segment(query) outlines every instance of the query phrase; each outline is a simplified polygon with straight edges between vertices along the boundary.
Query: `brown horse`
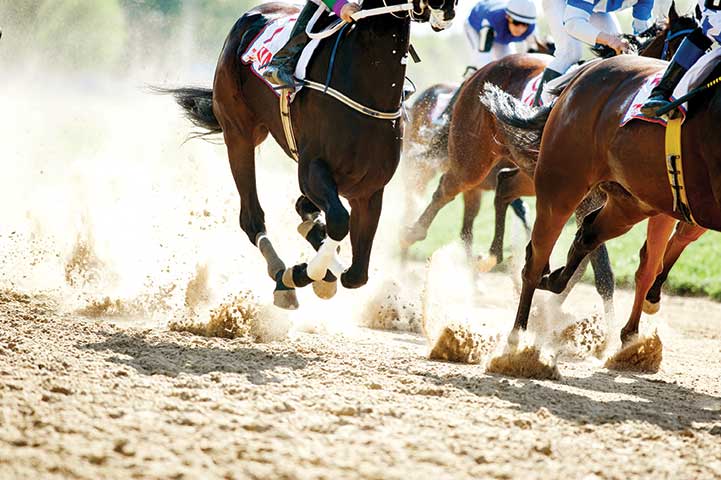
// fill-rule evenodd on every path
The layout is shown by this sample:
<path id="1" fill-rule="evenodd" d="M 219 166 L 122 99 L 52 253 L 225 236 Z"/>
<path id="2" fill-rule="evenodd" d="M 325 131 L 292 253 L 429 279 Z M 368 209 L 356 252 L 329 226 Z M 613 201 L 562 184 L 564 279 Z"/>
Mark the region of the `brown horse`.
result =
<path id="1" fill-rule="evenodd" d="M 417 214 L 415 206 L 420 196 L 425 193 L 427 186 L 437 173 L 448 169 L 448 138 L 451 121 L 447 118 L 435 118 L 443 107 L 442 97 L 452 97 L 460 86 L 442 83 L 434 85 L 423 91 L 408 109 L 410 120 L 406 128 L 403 159 L 401 164 L 405 186 L 405 223 L 409 224 L 413 220 L 412 216 Z M 501 170 L 514 167 L 509 161 L 505 160 L 493 166 L 486 178 L 477 187 L 463 192 L 464 209 L 462 226 L 460 236 L 470 256 L 473 239 L 473 224 L 480 210 L 482 192 L 494 190 L 497 184 L 497 177 Z M 530 233 L 530 227 L 526 218 L 526 208 L 521 200 L 512 205 L 514 212 L 522 222 L 526 230 Z M 447 105 L 441 117 L 450 116 L 451 106 Z M 403 249 L 404 257 L 407 250 Z"/>
<path id="2" fill-rule="evenodd" d="M 532 177 L 525 175 L 519 170 L 503 171 L 498 178 L 494 203 L 496 207 L 496 227 L 490 250 L 491 255 L 496 256 L 501 262 L 503 253 L 505 219 L 507 206 L 520 197 L 535 195 Z M 668 20 L 662 29 L 653 28 L 642 34 L 639 38 L 652 37 L 640 46 L 638 55 L 666 60 L 672 57 L 681 42 L 696 26 L 696 21 L 691 16 L 679 16 L 673 3 L 669 12 Z M 603 51 L 594 51 L 598 55 L 604 57 Z"/>
<path id="3" fill-rule="evenodd" d="M 510 174 L 531 179 L 535 166 L 535 160 L 514 154 L 513 145 L 498 141 L 501 133 L 496 119 L 478 100 L 478 96 L 487 82 L 499 86 L 515 97 L 520 98 L 528 81 L 541 73 L 553 57 L 545 55 L 521 55 L 512 55 L 491 63 L 480 69 L 462 85 L 451 118 L 448 149 L 448 164 L 431 201 L 414 226 L 405 232 L 400 245 L 405 248 L 425 238 L 430 225 L 442 207 L 449 203 L 459 192 L 464 192 L 465 211 L 472 214 L 464 214 L 464 234 L 468 246 L 471 241 L 472 221 L 478 211 L 473 207 L 480 204 L 479 185 L 486 180 L 490 172 L 504 161 L 512 161 L 520 167 L 520 171 L 513 169 L 499 170 L 498 176 Z M 598 292 L 604 300 L 608 312 L 611 308 L 614 286 L 614 280 L 605 246 L 601 246 L 592 259 Z M 595 197 L 590 200 L 590 206 L 579 212 L 580 218 L 603 202 L 603 197 Z M 497 222 L 505 223 L 505 207 L 503 219 L 497 217 Z M 492 254 L 502 259 L 502 255 L 494 250 Z M 476 199 L 468 192 L 479 192 Z"/>
<path id="4" fill-rule="evenodd" d="M 453 108 L 460 98 L 459 85 L 441 83 L 432 86 L 420 93 L 417 99 L 408 109 L 410 121 L 406 129 L 403 164 L 406 193 L 405 217 L 406 223 L 410 223 L 417 197 L 425 192 L 427 185 L 439 171 L 447 171 L 451 168 L 449 164 L 448 143 Z M 482 191 L 496 190 L 498 177 L 502 170 L 514 168 L 515 164 L 506 159 L 502 159 L 493 164 L 486 176 L 473 188 L 462 191 L 464 204 L 463 220 L 460 235 L 470 257 L 473 240 L 473 224 L 480 210 Z M 552 54 L 556 47 L 551 43 L 540 41 L 534 37 L 527 54 Z M 509 203 L 526 230 L 530 233 L 525 204 L 516 197 Z M 438 102 L 442 96 L 453 96 L 439 118 L 434 118 L 433 112 L 438 109 Z M 477 68 L 468 66 L 464 78 Z M 407 248 L 403 248 L 403 254 L 407 253 Z"/>
<path id="5" fill-rule="evenodd" d="M 318 91 L 305 88 L 297 94 L 290 110 L 298 148 L 298 178 L 301 193 L 295 208 L 303 221 L 300 230 L 318 252 L 310 262 L 287 268 L 275 251 L 266 233 L 264 214 L 257 195 L 254 150 L 270 133 L 290 157 L 293 153 L 286 139 L 280 113 L 278 96 L 241 59 L 241 55 L 261 30 L 273 20 L 298 13 L 296 7 L 281 3 L 268 3 L 249 11 L 236 22 L 227 38 L 219 59 L 212 90 L 188 88 L 171 90 L 194 123 L 212 133 L 223 133 L 233 176 L 240 198 L 240 225 L 252 243 L 257 246 L 266 259 L 269 276 L 276 282 L 275 305 L 286 308 L 298 308 L 295 288 L 313 284 L 320 297 L 329 298 L 335 293 L 337 275 L 345 288 L 358 288 L 367 282 L 370 253 L 380 216 L 384 189 L 394 173 L 399 162 L 402 134 L 402 121 L 374 118 Z M 330 87 L 368 108 L 387 113 L 400 111 L 408 50 L 411 20 L 430 21 L 435 31 L 447 26 L 455 15 L 455 2 L 442 0 L 414 0 L 410 3 L 393 0 L 366 0 L 363 6 L 367 11 L 401 4 L 412 9 L 362 19 L 321 42 L 308 66 L 306 78 L 322 84 L 328 79 Z M 350 268 L 344 271 L 336 257 L 337 246 L 350 233 L 353 258 Z M 338 196 L 348 199 L 351 209 L 350 215 Z M 325 217 L 325 225 L 320 218 L 321 211 Z"/>
<path id="6" fill-rule="evenodd" d="M 517 141 L 530 156 L 540 147 L 534 183 L 537 195 L 537 216 L 523 274 L 523 286 L 513 333 L 526 328 L 533 295 L 537 288 L 558 293 L 563 291 L 584 257 L 603 242 L 623 234 L 640 221 L 649 217 L 646 245 L 641 249 L 641 263 L 636 273 L 636 293 L 631 314 L 621 333 L 622 341 L 627 342 L 637 335 L 643 301 L 661 269 L 668 239 L 680 214 L 674 208 L 666 170 L 664 146 L 664 128 L 637 120 L 619 128 L 621 119 L 629 107 L 635 94 L 649 76 L 666 68 L 663 62 L 626 56 L 595 63 L 581 71 L 564 90 L 554 107 L 530 111 L 511 96 L 490 87 L 483 101 L 503 121 L 506 141 Z M 700 227 L 721 231 L 721 138 L 708 135 L 708 128 L 721 122 L 721 91 L 716 89 L 691 100 L 682 136 L 684 167 L 691 209 Z M 565 223 L 577 206 L 591 190 L 597 186 L 609 193 L 606 204 L 586 217 L 571 246 L 565 266 L 550 273 L 548 263 L 551 252 Z M 721 73 L 721 67 L 717 67 L 714 77 Z"/>

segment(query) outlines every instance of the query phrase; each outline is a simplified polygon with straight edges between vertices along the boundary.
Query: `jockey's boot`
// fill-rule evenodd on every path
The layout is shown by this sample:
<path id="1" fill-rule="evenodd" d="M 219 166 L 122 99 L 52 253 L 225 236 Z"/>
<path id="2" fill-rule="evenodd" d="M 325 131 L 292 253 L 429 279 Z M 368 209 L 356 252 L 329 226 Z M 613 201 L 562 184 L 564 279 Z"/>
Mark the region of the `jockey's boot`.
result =
<path id="1" fill-rule="evenodd" d="M 297 63 L 304 48 L 310 40 L 305 31 L 310 20 L 318 7 L 315 3 L 308 1 L 299 14 L 291 33 L 289 41 L 274 55 L 271 61 L 265 68 L 263 72 L 263 76 L 266 80 L 275 85 L 282 88 L 295 88 L 296 85 L 294 75 Z"/>
<path id="2" fill-rule="evenodd" d="M 546 68 L 544 71 L 538 86 L 538 89 L 532 106 L 537 107 L 541 106 L 542 96 L 545 85 L 549 82 L 561 76 L 563 74 L 549 68 Z"/>
<path id="3" fill-rule="evenodd" d="M 642 107 L 641 112 L 646 116 L 651 117 L 655 117 L 657 111 L 667 106 L 671 103 L 670 97 L 678 84 L 686 73 L 704 54 L 707 49 L 711 47 L 712 42 L 707 36 L 703 34 L 701 29 L 697 28 L 687 37 L 682 42 L 667 68 L 659 84 L 655 86 L 651 92 L 650 97 Z"/>

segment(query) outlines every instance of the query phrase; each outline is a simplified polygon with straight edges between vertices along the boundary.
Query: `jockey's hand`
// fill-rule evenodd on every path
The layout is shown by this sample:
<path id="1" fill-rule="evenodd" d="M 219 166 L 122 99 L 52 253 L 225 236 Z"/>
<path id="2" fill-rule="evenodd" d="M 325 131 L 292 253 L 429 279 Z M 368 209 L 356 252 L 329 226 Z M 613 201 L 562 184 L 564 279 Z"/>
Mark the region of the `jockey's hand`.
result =
<path id="1" fill-rule="evenodd" d="M 340 16 L 344 21 L 349 23 L 353 21 L 352 16 L 354 14 L 361 10 L 361 6 L 356 3 L 350 2 L 346 4 L 341 8 Z"/>
<path id="2" fill-rule="evenodd" d="M 622 37 L 605 33 L 601 33 L 598 37 L 598 43 L 604 44 L 613 49 L 618 55 L 622 54 L 629 53 L 631 49 L 631 45 L 627 40 Z"/>

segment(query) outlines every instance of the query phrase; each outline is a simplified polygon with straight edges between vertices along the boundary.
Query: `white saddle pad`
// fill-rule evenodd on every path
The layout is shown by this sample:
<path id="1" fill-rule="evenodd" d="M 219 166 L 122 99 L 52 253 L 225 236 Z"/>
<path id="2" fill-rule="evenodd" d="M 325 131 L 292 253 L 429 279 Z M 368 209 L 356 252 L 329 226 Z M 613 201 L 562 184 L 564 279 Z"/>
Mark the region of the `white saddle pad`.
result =
<path id="1" fill-rule="evenodd" d="M 716 49 L 703 56 L 686 74 L 679 83 L 672 95 L 672 99 L 678 99 L 703 83 L 708 77 L 717 64 L 721 55 L 721 49 Z M 660 71 L 647 78 L 643 85 L 636 94 L 621 122 L 621 127 L 634 119 L 665 125 L 667 120 L 654 117 L 648 117 L 642 114 L 640 110 L 650 96 L 651 91 L 660 81 L 663 75 L 664 71 Z M 685 118 L 688 106 L 685 102 L 679 109 Z"/>
<path id="2" fill-rule="evenodd" d="M 263 70 L 270 62 L 275 54 L 286 44 L 289 39 L 297 18 L 296 16 L 279 18 L 267 24 L 258 34 L 241 56 L 242 63 L 249 65 L 254 74 L 273 90 L 273 86 L 262 75 Z M 304 49 L 296 67 L 295 76 L 300 80 L 305 79 L 307 66 L 320 40 L 311 40 Z M 272 90 L 278 95 L 280 91 Z"/>

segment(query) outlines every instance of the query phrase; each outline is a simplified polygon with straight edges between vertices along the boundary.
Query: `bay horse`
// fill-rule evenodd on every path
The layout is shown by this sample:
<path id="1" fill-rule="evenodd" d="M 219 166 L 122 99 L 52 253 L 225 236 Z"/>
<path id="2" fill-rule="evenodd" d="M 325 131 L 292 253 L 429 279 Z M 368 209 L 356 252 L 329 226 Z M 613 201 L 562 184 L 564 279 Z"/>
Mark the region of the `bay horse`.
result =
<path id="1" fill-rule="evenodd" d="M 432 200 L 413 228 L 408 231 L 402 241 L 402 245 L 406 246 L 424 238 L 430 225 L 438 211 L 459 193 L 473 190 L 499 162 L 508 158 L 520 168 L 503 169 L 498 172 L 495 201 L 496 218 L 494 239 L 490 248 L 490 254 L 500 262 L 503 258 L 503 249 L 506 212 L 508 205 L 518 197 L 534 195 L 533 177 L 536 163 L 536 156 L 516 155 L 514 145 L 504 142 L 498 128 L 496 119 L 476 98 L 487 82 L 496 85 L 515 98 L 520 98 L 527 83 L 544 69 L 551 57 L 539 55 L 514 55 L 491 63 L 477 72 L 463 86 L 451 118 L 451 129 L 449 143 L 449 166 L 440 181 Z M 696 25 L 694 18 L 678 16 L 673 4 L 669 12 L 669 19 L 663 27 L 653 27 L 639 37 L 650 38 L 643 44 L 638 43 L 640 55 L 659 58 L 672 55 L 682 40 Z M 614 280 L 607 251 L 603 244 L 589 257 L 594 270 L 596 288 L 608 309 L 614 292 Z M 578 223 L 591 211 L 601 206 L 605 200 L 602 192 L 594 192 L 579 208 L 576 215 Z M 598 56 L 608 57 L 614 54 L 610 49 L 600 49 L 595 52 Z"/>
<path id="2" fill-rule="evenodd" d="M 274 302 L 276 306 L 291 309 L 298 308 L 295 288 L 313 284 L 317 294 L 327 299 L 335 294 L 337 276 L 345 288 L 359 288 L 367 282 L 370 255 L 381 212 L 384 189 L 396 170 L 401 152 L 402 122 L 398 119 L 377 119 L 360 112 L 322 92 L 304 87 L 289 108 L 298 148 L 298 180 L 301 193 L 295 208 L 303 221 L 299 230 L 318 252 L 310 262 L 287 268 L 276 252 L 266 232 L 264 216 L 257 194 L 254 149 L 270 134 L 291 159 L 294 152 L 286 139 L 280 113 L 278 95 L 241 60 L 241 55 L 261 30 L 273 20 L 298 14 L 298 7 L 283 3 L 266 3 L 246 12 L 232 27 L 219 57 L 212 89 L 188 88 L 165 90 L 174 95 L 190 120 L 207 133 L 223 133 L 232 173 L 240 198 L 240 225 L 250 241 L 260 250 L 266 261 L 269 275 L 276 284 Z M 455 2 L 443 0 L 365 0 L 363 9 L 378 12 L 401 4 L 408 9 L 362 19 L 321 41 L 307 67 L 307 79 L 323 84 L 329 78 L 329 86 L 367 108 L 382 112 L 400 112 L 412 21 L 429 22 L 435 31 L 445 29 L 455 16 Z M 352 265 L 345 271 L 336 258 L 339 242 L 349 234 L 352 248 Z M 351 208 L 350 214 L 340 200 L 340 195 L 347 199 Z M 322 211 L 326 223 L 319 218 Z"/>
<path id="3" fill-rule="evenodd" d="M 647 240 L 641 251 L 641 261 L 637 271 L 634 304 L 628 321 L 621 331 L 621 339 L 625 344 L 637 336 L 643 301 L 661 269 L 665 249 L 676 220 L 683 220 L 681 214 L 675 210 L 667 173 L 664 146 L 665 129 L 647 122 L 633 121 L 623 127 L 619 126 L 635 95 L 649 76 L 663 70 L 666 63 L 655 60 L 623 56 L 596 63 L 581 71 L 563 91 L 553 108 L 528 109 L 511 96 L 490 86 L 483 100 L 504 125 L 503 135 L 533 155 L 540 148 L 534 181 L 537 197 L 537 214 L 526 256 L 521 296 L 510 342 L 515 343 L 519 329 L 526 329 L 533 296 L 536 288 L 561 293 L 583 259 L 601 243 L 626 233 L 635 224 L 648 218 Z M 721 119 L 721 91 L 717 88 L 705 92 L 689 102 L 689 111 L 682 132 L 682 149 L 688 199 L 694 216 L 700 227 L 721 232 L 721 137 L 707 134 Z M 565 266 L 550 273 L 549 262 L 551 252 L 566 221 L 592 188 L 599 187 L 608 193 L 605 205 L 585 218 L 569 250 Z M 721 64 L 713 73 L 713 79 L 721 73 Z"/>
<path id="4" fill-rule="evenodd" d="M 452 97 L 460 85 L 440 83 L 431 86 L 419 94 L 416 100 L 408 109 L 409 120 L 405 129 L 404 147 L 401 165 L 405 193 L 404 223 L 408 224 L 413 220 L 412 216 L 416 214 L 416 204 L 420 196 L 424 194 L 428 185 L 438 172 L 448 170 L 448 138 L 450 119 L 444 119 L 441 125 L 434 124 L 435 117 L 441 109 L 447 108 L 442 99 Z M 476 187 L 463 193 L 464 210 L 460 236 L 470 257 L 473 238 L 473 224 L 480 210 L 482 192 L 495 190 L 497 175 L 501 169 L 513 167 L 513 163 L 503 161 L 495 165 L 483 181 Z M 527 221 L 524 204 L 513 205 L 516 214 L 529 233 L 530 227 Z M 406 257 L 407 249 L 403 249 L 402 256 Z"/>
<path id="5" fill-rule="evenodd" d="M 451 168 L 449 164 L 448 143 L 453 108 L 459 97 L 457 90 L 463 85 L 440 83 L 431 86 L 419 93 L 416 100 L 408 109 L 410 120 L 406 128 L 402 166 L 405 186 L 405 215 L 406 223 L 410 222 L 416 198 L 424 193 L 428 184 L 440 170 L 444 172 Z M 487 175 L 476 187 L 462 191 L 464 207 L 460 236 L 470 257 L 473 240 L 473 224 L 480 211 L 482 192 L 496 189 L 498 176 L 501 170 L 511 168 L 515 165 L 505 158 L 493 165 Z M 542 41 L 534 37 L 526 54 L 552 54 L 555 49 L 553 43 Z M 510 205 L 528 233 L 530 232 L 525 205 L 520 201 L 511 201 Z M 452 96 L 440 119 L 440 126 L 432 113 L 439 107 L 439 100 L 445 96 Z M 469 66 L 463 76 L 470 79 L 472 75 L 468 72 L 478 69 Z M 403 248 L 402 253 L 404 257 L 408 248 Z"/>

